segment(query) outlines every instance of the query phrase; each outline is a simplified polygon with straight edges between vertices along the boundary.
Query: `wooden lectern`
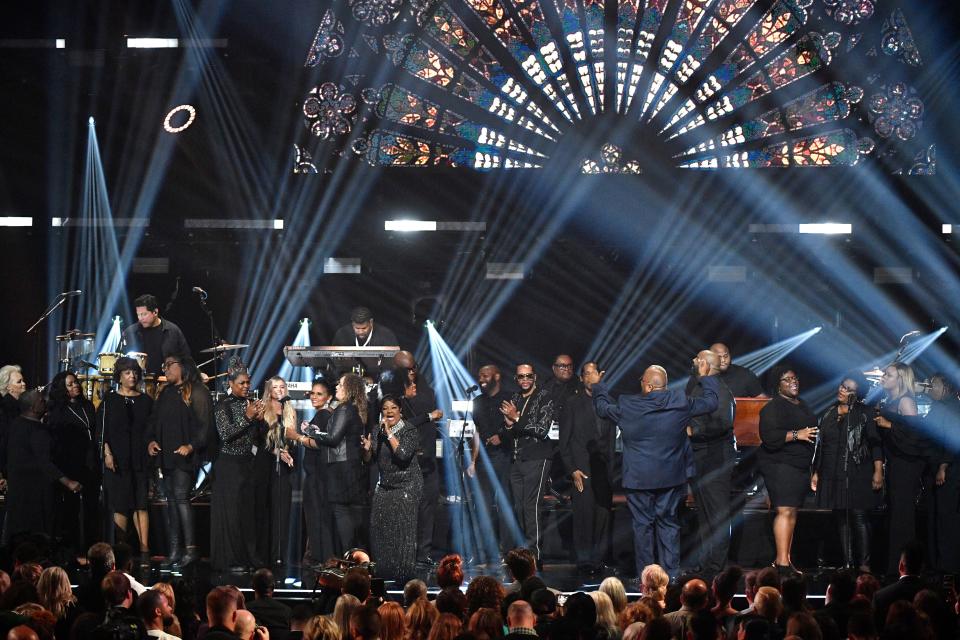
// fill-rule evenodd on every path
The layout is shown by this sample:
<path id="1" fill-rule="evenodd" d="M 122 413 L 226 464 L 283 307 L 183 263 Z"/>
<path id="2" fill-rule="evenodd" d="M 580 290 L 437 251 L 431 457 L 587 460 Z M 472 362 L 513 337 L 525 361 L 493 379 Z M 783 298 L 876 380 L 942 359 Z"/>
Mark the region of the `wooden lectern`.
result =
<path id="1" fill-rule="evenodd" d="M 737 397 L 736 402 L 736 409 L 734 423 L 734 433 L 738 447 L 756 447 L 762 445 L 759 433 L 759 415 L 762 408 L 769 402 L 771 398 Z"/>

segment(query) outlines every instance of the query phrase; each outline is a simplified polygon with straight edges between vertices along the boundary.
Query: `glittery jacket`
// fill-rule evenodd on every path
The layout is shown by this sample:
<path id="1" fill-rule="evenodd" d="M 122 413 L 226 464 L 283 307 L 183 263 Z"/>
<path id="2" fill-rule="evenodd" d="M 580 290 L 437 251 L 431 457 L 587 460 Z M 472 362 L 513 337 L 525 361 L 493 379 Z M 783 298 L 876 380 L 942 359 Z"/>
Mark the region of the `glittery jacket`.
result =
<path id="1" fill-rule="evenodd" d="M 229 396 L 217 404 L 214 412 L 216 430 L 220 440 L 220 453 L 235 456 L 247 455 L 251 453 L 253 438 L 258 421 L 249 419 L 246 415 L 247 400 L 239 397 Z"/>

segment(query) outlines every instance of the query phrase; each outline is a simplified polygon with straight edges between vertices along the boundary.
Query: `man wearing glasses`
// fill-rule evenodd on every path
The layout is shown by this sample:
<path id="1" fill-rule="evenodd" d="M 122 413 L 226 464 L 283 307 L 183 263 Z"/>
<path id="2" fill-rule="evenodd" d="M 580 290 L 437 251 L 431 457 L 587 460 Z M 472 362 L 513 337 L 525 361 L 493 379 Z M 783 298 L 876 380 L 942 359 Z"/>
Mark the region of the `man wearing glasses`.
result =
<path id="1" fill-rule="evenodd" d="M 576 375 L 573 358 L 566 354 L 559 354 L 554 358 L 552 366 L 553 377 L 543 385 L 545 390 L 550 393 L 554 401 L 554 414 L 556 419 L 563 415 L 568 399 L 582 393 L 582 384 Z"/>
<path id="2" fill-rule="evenodd" d="M 537 386 L 537 377 L 533 365 L 524 362 L 516 367 L 515 379 L 520 389 L 510 400 L 502 403 L 499 409 L 504 417 L 505 431 L 512 444 L 512 462 L 510 480 L 518 523 L 528 546 L 541 566 L 541 555 L 542 532 L 538 506 L 551 471 L 551 462 L 555 451 L 553 442 L 549 438 L 549 431 L 554 418 L 554 401 L 550 393 Z"/>

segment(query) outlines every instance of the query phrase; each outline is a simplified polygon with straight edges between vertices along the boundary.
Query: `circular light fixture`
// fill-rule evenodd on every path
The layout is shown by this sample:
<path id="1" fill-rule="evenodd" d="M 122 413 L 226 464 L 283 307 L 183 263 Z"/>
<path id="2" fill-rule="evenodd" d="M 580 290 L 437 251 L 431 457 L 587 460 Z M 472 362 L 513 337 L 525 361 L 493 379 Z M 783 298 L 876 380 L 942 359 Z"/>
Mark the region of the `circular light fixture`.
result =
<path id="1" fill-rule="evenodd" d="M 181 132 L 190 126 L 194 121 L 196 117 L 196 109 L 192 105 L 186 104 L 182 104 L 170 110 L 164 120 L 163 126 L 166 131 L 170 133 L 177 133 Z M 183 111 L 187 113 L 187 119 L 180 126 L 174 126 L 172 123 L 173 118 L 179 111 Z"/>

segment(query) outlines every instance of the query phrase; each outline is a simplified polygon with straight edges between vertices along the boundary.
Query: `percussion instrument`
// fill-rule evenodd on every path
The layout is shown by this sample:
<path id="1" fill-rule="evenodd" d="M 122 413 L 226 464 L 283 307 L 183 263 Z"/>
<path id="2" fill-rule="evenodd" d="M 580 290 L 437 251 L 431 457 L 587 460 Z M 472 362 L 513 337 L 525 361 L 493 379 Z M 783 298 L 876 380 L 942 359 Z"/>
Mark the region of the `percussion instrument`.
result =
<path id="1" fill-rule="evenodd" d="M 55 337 L 57 344 L 59 361 L 64 364 L 68 364 L 76 359 L 94 352 L 96 348 L 95 343 L 96 333 L 82 333 L 75 330 Z"/>
<path id="2" fill-rule="evenodd" d="M 220 353 L 233 350 L 237 350 L 245 348 L 250 345 L 244 344 L 230 344 L 226 343 L 219 345 L 201 350 L 200 353 Z"/>
<path id="3" fill-rule="evenodd" d="M 124 355 L 120 353 L 100 353 L 97 358 L 99 375 L 109 376 L 114 373 L 117 360 Z"/>
<path id="4" fill-rule="evenodd" d="M 94 375 L 80 374 L 76 376 L 81 388 L 81 393 L 89 400 L 93 403 L 95 408 L 98 408 L 104 397 L 111 389 L 112 375 Z"/>
<path id="5" fill-rule="evenodd" d="M 142 352 L 129 352 L 124 355 L 129 358 L 134 358 L 137 362 L 142 372 L 146 371 L 147 358 L 147 354 Z"/>

